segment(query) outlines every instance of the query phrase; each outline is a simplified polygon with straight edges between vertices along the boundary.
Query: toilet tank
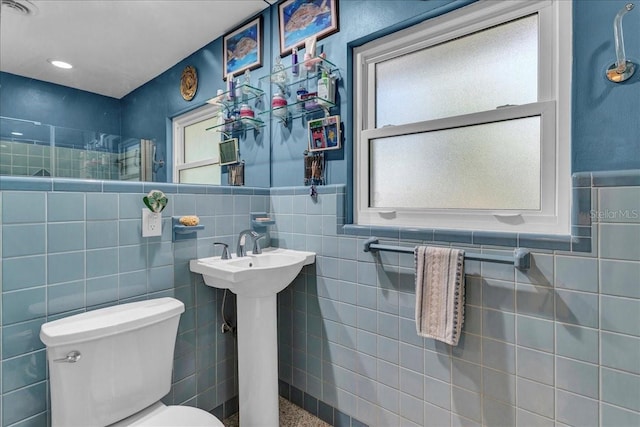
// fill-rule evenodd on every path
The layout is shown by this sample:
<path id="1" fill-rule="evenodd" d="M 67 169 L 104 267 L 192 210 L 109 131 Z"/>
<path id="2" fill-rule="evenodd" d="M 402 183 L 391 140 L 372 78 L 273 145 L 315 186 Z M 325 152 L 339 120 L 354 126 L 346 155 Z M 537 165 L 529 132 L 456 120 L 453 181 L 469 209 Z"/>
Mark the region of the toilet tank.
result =
<path id="1" fill-rule="evenodd" d="M 50 381 L 52 427 L 90 426 L 105 426 L 125 418 L 158 401 L 170 391 L 174 349 L 180 315 L 184 310 L 184 304 L 173 298 L 160 298 L 114 306 L 71 316 L 43 324 L 41 328 L 40 338 L 47 347 Z M 66 359 L 76 351 L 80 357 L 74 363 Z"/>

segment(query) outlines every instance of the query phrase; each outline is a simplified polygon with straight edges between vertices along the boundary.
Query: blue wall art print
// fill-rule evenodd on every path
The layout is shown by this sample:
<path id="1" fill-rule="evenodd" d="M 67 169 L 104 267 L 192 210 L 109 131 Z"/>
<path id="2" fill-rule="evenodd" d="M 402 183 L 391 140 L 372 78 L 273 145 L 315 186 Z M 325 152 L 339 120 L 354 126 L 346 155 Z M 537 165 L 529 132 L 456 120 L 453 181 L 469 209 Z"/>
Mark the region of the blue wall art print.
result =
<path id="1" fill-rule="evenodd" d="M 262 28 L 261 21 L 262 17 L 259 17 L 252 21 L 224 36 L 223 44 L 224 66 L 224 77 L 226 80 L 228 73 L 237 76 L 248 70 L 262 66 Z"/>
<path id="2" fill-rule="evenodd" d="M 287 0 L 278 5 L 279 11 L 279 21 L 280 45 L 281 55 L 285 55 L 293 48 L 302 45 L 307 38 L 314 36 L 319 39 L 338 31 L 338 7 L 337 0 Z"/>

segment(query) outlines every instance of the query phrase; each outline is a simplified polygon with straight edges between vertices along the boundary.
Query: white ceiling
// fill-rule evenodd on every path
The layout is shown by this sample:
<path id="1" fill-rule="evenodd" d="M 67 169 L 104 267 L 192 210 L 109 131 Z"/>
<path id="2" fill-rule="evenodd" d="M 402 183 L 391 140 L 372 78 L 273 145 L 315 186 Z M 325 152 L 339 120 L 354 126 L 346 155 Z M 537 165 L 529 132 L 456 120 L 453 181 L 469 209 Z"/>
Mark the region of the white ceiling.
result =
<path id="1" fill-rule="evenodd" d="M 0 10 L 0 70 L 6 72 L 75 88 L 119 99 L 128 93 L 157 76 L 202 47 L 233 29 L 255 14 L 268 7 L 274 0 L 30 0 L 15 0 L 20 3 L 37 8 L 34 14 L 24 15 L 4 6 Z M 47 59 L 58 59 L 74 64 L 72 70 L 62 70 L 49 65 Z"/>

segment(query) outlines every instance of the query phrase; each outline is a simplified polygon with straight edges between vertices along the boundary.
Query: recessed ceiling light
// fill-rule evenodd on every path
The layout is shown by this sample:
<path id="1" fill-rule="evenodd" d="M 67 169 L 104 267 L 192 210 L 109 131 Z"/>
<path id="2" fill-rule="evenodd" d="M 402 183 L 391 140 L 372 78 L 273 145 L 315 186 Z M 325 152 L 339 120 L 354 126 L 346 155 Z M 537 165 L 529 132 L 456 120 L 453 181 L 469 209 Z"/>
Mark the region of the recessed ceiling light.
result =
<path id="1" fill-rule="evenodd" d="M 74 67 L 70 64 L 66 62 L 58 60 L 49 59 L 48 62 L 54 66 L 64 69 L 70 69 Z"/>
<path id="2" fill-rule="evenodd" d="M 11 131 L 11 135 L 18 136 L 23 136 L 23 133 L 19 132 L 14 132 L 16 131 L 12 132 Z"/>

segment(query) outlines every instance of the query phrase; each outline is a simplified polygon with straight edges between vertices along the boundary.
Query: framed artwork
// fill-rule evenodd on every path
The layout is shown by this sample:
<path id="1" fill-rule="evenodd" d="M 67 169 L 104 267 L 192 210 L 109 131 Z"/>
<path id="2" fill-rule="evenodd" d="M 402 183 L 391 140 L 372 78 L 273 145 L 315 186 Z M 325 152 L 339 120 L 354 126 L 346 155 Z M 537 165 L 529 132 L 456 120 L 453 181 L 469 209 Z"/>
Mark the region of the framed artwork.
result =
<path id="1" fill-rule="evenodd" d="M 340 115 L 332 116 L 308 121 L 308 148 L 310 152 L 340 149 L 341 145 Z"/>
<path id="2" fill-rule="evenodd" d="M 226 165 L 235 164 L 239 162 L 238 143 L 238 138 L 232 138 L 219 143 L 219 157 L 221 166 Z"/>
<path id="3" fill-rule="evenodd" d="M 223 37 L 223 77 L 226 81 L 228 75 L 231 74 L 238 76 L 246 71 L 262 66 L 262 16 L 259 17 L 229 33 Z"/>
<path id="4" fill-rule="evenodd" d="M 286 0 L 278 4 L 279 20 L 280 46 L 280 52 L 281 56 L 287 55 L 293 48 L 303 45 L 307 38 L 315 36 L 318 40 L 331 34 L 338 31 L 338 0 Z"/>

